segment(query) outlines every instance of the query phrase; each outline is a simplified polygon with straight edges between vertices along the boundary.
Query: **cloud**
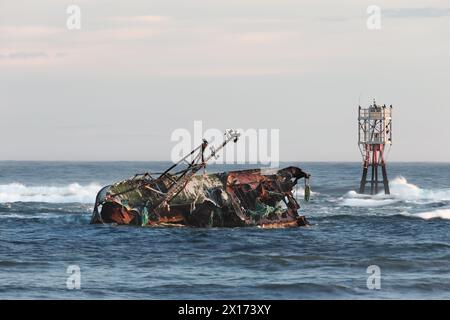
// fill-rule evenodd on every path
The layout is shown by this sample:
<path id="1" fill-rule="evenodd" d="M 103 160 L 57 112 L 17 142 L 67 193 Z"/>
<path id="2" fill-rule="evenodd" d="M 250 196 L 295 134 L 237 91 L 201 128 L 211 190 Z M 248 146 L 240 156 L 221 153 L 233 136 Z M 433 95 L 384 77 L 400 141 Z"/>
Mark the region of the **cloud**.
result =
<path id="1" fill-rule="evenodd" d="M 166 16 L 145 15 L 140 15 L 138 16 L 116 16 L 108 18 L 107 20 L 118 22 L 135 23 L 155 23 L 164 22 L 170 19 Z"/>
<path id="2" fill-rule="evenodd" d="M 430 18 L 450 16 L 450 8 L 437 8 L 429 7 L 427 8 L 399 8 L 382 10 L 382 14 L 388 17 L 397 18 L 412 18 L 410 17 L 419 18 Z"/>
<path id="3" fill-rule="evenodd" d="M 297 34 L 294 32 L 245 32 L 237 35 L 238 41 L 245 44 L 271 44 L 277 41 L 282 41 L 290 38 L 295 36 Z"/>
<path id="4" fill-rule="evenodd" d="M 33 39 L 51 36 L 59 34 L 66 30 L 63 28 L 49 27 L 43 26 L 31 25 L 29 26 L 0 26 L 0 38 L 10 38 L 15 40 L 22 39 Z"/>
<path id="5" fill-rule="evenodd" d="M 57 52 L 55 55 L 56 58 L 64 58 L 68 56 L 68 54 L 64 52 Z"/>
<path id="6" fill-rule="evenodd" d="M 0 54 L 0 59 L 11 59 L 15 60 L 26 59 L 46 59 L 49 57 L 47 53 L 43 52 L 12 52 L 14 53 L 4 54 Z"/>
<path id="7" fill-rule="evenodd" d="M 381 5 L 381 11 L 382 17 L 393 18 L 438 18 L 443 17 L 450 16 L 450 8 L 437 8 L 433 7 L 415 8 L 385 8 Z M 347 16 L 344 15 L 340 16 L 336 16 L 320 17 L 316 19 L 320 21 L 341 22 L 346 22 L 363 18 L 367 18 L 367 15 L 359 15 Z"/>
<path id="8" fill-rule="evenodd" d="M 161 34 L 161 30 L 155 28 L 141 27 L 131 27 L 126 28 L 112 28 L 89 32 L 89 33 L 82 35 L 81 39 L 83 39 L 92 43 L 97 43 L 100 41 L 105 41 L 107 42 L 112 41 L 112 43 L 119 40 L 122 41 L 143 40 L 151 38 Z"/>

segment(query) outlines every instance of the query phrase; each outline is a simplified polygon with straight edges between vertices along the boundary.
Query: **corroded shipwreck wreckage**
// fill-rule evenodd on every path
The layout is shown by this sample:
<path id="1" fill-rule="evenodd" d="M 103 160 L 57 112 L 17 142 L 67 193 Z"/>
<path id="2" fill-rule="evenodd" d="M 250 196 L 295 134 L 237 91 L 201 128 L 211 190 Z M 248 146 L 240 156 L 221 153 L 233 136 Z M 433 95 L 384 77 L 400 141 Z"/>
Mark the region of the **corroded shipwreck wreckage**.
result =
<path id="1" fill-rule="evenodd" d="M 142 226 L 180 226 L 203 227 L 233 227 L 256 226 L 264 228 L 276 228 L 304 226 L 308 224 L 306 218 L 296 212 L 300 207 L 293 195 L 293 190 L 299 179 L 305 178 L 305 199 L 309 198 L 309 174 L 296 167 L 289 167 L 278 170 L 269 170 L 257 169 L 206 174 L 205 170 L 206 164 L 210 159 L 217 157 L 218 151 L 231 141 L 237 142 L 240 133 L 230 130 L 225 135 L 224 141 L 217 149 L 211 148 L 208 157 L 205 153 L 208 144 L 206 140 L 198 147 L 157 177 L 150 173 L 138 174 L 129 179 L 104 187 L 97 195 L 91 223 L 111 223 Z M 197 173 L 203 169 L 204 173 Z"/>

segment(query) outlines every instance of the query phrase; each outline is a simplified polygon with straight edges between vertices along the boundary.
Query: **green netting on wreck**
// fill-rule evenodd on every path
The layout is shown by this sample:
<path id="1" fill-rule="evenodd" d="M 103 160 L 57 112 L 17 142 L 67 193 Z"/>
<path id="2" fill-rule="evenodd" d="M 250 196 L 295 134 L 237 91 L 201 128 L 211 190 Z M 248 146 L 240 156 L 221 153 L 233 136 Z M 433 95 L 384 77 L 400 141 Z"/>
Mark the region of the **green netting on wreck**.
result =
<path id="1" fill-rule="evenodd" d="M 113 196 L 115 201 L 118 202 L 124 206 L 129 209 L 147 205 L 148 202 L 152 200 L 147 193 L 143 193 L 142 188 L 139 188 L 143 181 L 140 179 L 128 179 L 130 180 L 125 180 L 111 186 L 109 190 L 109 194 Z"/>
<path id="2" fill-rule="evenodd" d="M 197 175 L 193 176 L 191 180 L 187 184 L 185 188 L 171 201 L 171 205 L 183 205 L 195 203 L 202 203 L 207 199 L 211 200 L 210 193 L 214 190 L 218 188 L 224 188 L 224 185 L 219 174 L 208 174 L 206 175 Z"/>
<path id="3" fill-rule="evenodd" d="M 248 209 L 247 211 L 250 216 L 253 220 L 258 221 L 264 218 L 270 219 L 281 214 L 285 211 L 281 206 L 282 205 L 277 205 L 274 207 L 265 204 L 258 199 L 257 199 L 255 203 L 255 209 L 253 210 Z"/>
<path id="4" fill-rule="evenodd" d="M 153 191 L 144 187 L 144 186 L 150 182 L 142 178 L 140 179 L 130 178 L 130 179 L 122 181 L 111 186 L 108 193 L 113 196 L 115 201 L 129 209 L 141 207 L 147 207 L 157 200 L 157 194 Z M 197 203 L 202 203 L 209 198 L 210 193 L 215 189 L 224 187 L 220 174 L 209 174 L 207 175 L 196 175 L 188 182 L 183 190 L 175 197 L 171 200 L 170 205 L 189 205 Z"/>

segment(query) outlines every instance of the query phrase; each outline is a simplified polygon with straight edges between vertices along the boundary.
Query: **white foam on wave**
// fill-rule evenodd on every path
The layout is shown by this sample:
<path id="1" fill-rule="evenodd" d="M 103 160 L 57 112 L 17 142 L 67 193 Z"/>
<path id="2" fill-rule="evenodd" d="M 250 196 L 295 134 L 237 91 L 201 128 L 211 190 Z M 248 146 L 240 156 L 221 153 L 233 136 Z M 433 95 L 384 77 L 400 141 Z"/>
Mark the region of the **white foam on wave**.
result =
<path id="1" fill-rule="evenodd" d="M 349 191 L 341 200 L 341 205 L 345 206 L 358 207 L 369 207 L 382 206 L 392 204 L 399 201 L 399 200 L 392 197 L 381 194 L 376 195 L 372 196 L 368 195 L 360 194 L 355 191 Z"/>
<path id="2" fill-rule="evenodd" d="M 59 203 L 94 203 L 97 192 L 101 189 L 101 186 L 97 184 L 81 185 L 77 183 L 73 183 L 65 186 L 29 186 L 19 183 L 8 184 L 0 185 L 0 203 L 23 202 L 36 202 Z"/>
<path id="3" fill-rule="evenodd" d="M 439 209 L 439 210 L 417 213 L 412 213 L 404 212 L 400 214 L 411 217 L 416 217 L 421 218 L 426 220 L 439 218 L 442 219 L 450 220 L 450 209 Z"/>
<path id="4" fill-rule="evenodd" d="M 383 199 L 371 198 L 353 197 L 352 194 L 357 192 L 352 191 L 348 193 L 347 193 L 346 197 L 342 200 L 342 205 L 346 206 L 359 207 L 369 207 L 382 206 L 392 204 L 398 201 L 399 200 L 391 199 Z"/>
<path id="5" fill-rule="evenodd" d="M 391 194 L 395 197 L 402 200 L 407 201 L 429 201 L 433 202 L 446 201 L 450 201 L 450 189 L 441 189 L 435 190 L 423 189 L 413 184 L 409 183 L 405 177 L 399 176 L 394 179 L 390 182 Z"/>
<path id="6" fill-rule="evenodd" d="M 450 201 L 450 189 L 440 189 L 436 190 L 422 189 L 414 184 L 408 183 L 407 179 L 401 176 L 394 178 L 390 183 L 390 187 L 391 195 L 386 195 L 382 192 L 374 196 L 358 194 L 357 192 L 353 191 L 348 192 L 342 199 L 342 205 L 347 206 L 361 207 L 382 206 L 392 204 L 396 202 L 402 201 L 420 203 L 430 203 L 444 201 Z"/>

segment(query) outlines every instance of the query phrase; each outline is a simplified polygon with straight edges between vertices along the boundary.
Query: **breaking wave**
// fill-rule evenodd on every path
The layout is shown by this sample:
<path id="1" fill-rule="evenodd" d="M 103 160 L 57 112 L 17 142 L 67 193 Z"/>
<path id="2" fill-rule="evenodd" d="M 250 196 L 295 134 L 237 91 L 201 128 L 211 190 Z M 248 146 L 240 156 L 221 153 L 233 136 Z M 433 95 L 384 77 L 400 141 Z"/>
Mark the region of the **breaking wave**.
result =
<path id="1" fill-rule="evenodd" d="M 81 185 L 77 183 L 73 183 L 65 186 L 27 186 L 20 183 L 12 183 L 10 184 L 0 185 L 0 203 L 23 202 L 35 202 L 58 203 L 94 203 L 97 192 L 101 189 L 101 186 L 97 184 Z"/>
<path id="2" fill-rule="evenodd" d="M 407 179 L 401 176 L 394 178 L 390 183 L 391 193 L 394 197 L 406 201 L 429 201 L 433 202 L 446 201 L 450 201 L 450 189 L 431 190 L 427 189 L 422 189 L 414 184 L 408 183 Z"/>
<path id="3" fill-rule="evenodd" d="M 410 213 L 406 212 L 400 213 L 403 215 L 411 217 L 416 217 L 421 218 L 426 220 L 438 218 L 443 219 L 450 220 L 450 209 L 439 209 L 441 210 L 436 210 L 427 212 L 415 213 Z"/>
<path id="4" fill-rule="evenodd" d="M 392 204 L 396 202 L 398 202 L 398 200 L 394 199 L 385 199 L 373 197 L 366 197 L 355 192 L 355 191 L 351 191 L 346 194 L 344 199 L 342 201 L 342 205 L 346 206 L 357 207 L 369 207 L 382 206 Z"/>
<path id="5" fill-rule="evenodd" d="M 414 184 L 408 183 L 407 179 L 401 176 L 394 178 L 390 183 L 390 187 L 391 195 L 386 195 L 382 192 L 373 196 L 358 194 L 357 192 L 353 191 L 348 192 L 342 199 L 341 204 L 345 206 L 364 207 L 380 206 L 389 205 L 401 201 L 419 203 L 429 203 L 445 201 L 450 201 L 450 189 L 442 189 L 436 190 L 422 189 Z"/>

